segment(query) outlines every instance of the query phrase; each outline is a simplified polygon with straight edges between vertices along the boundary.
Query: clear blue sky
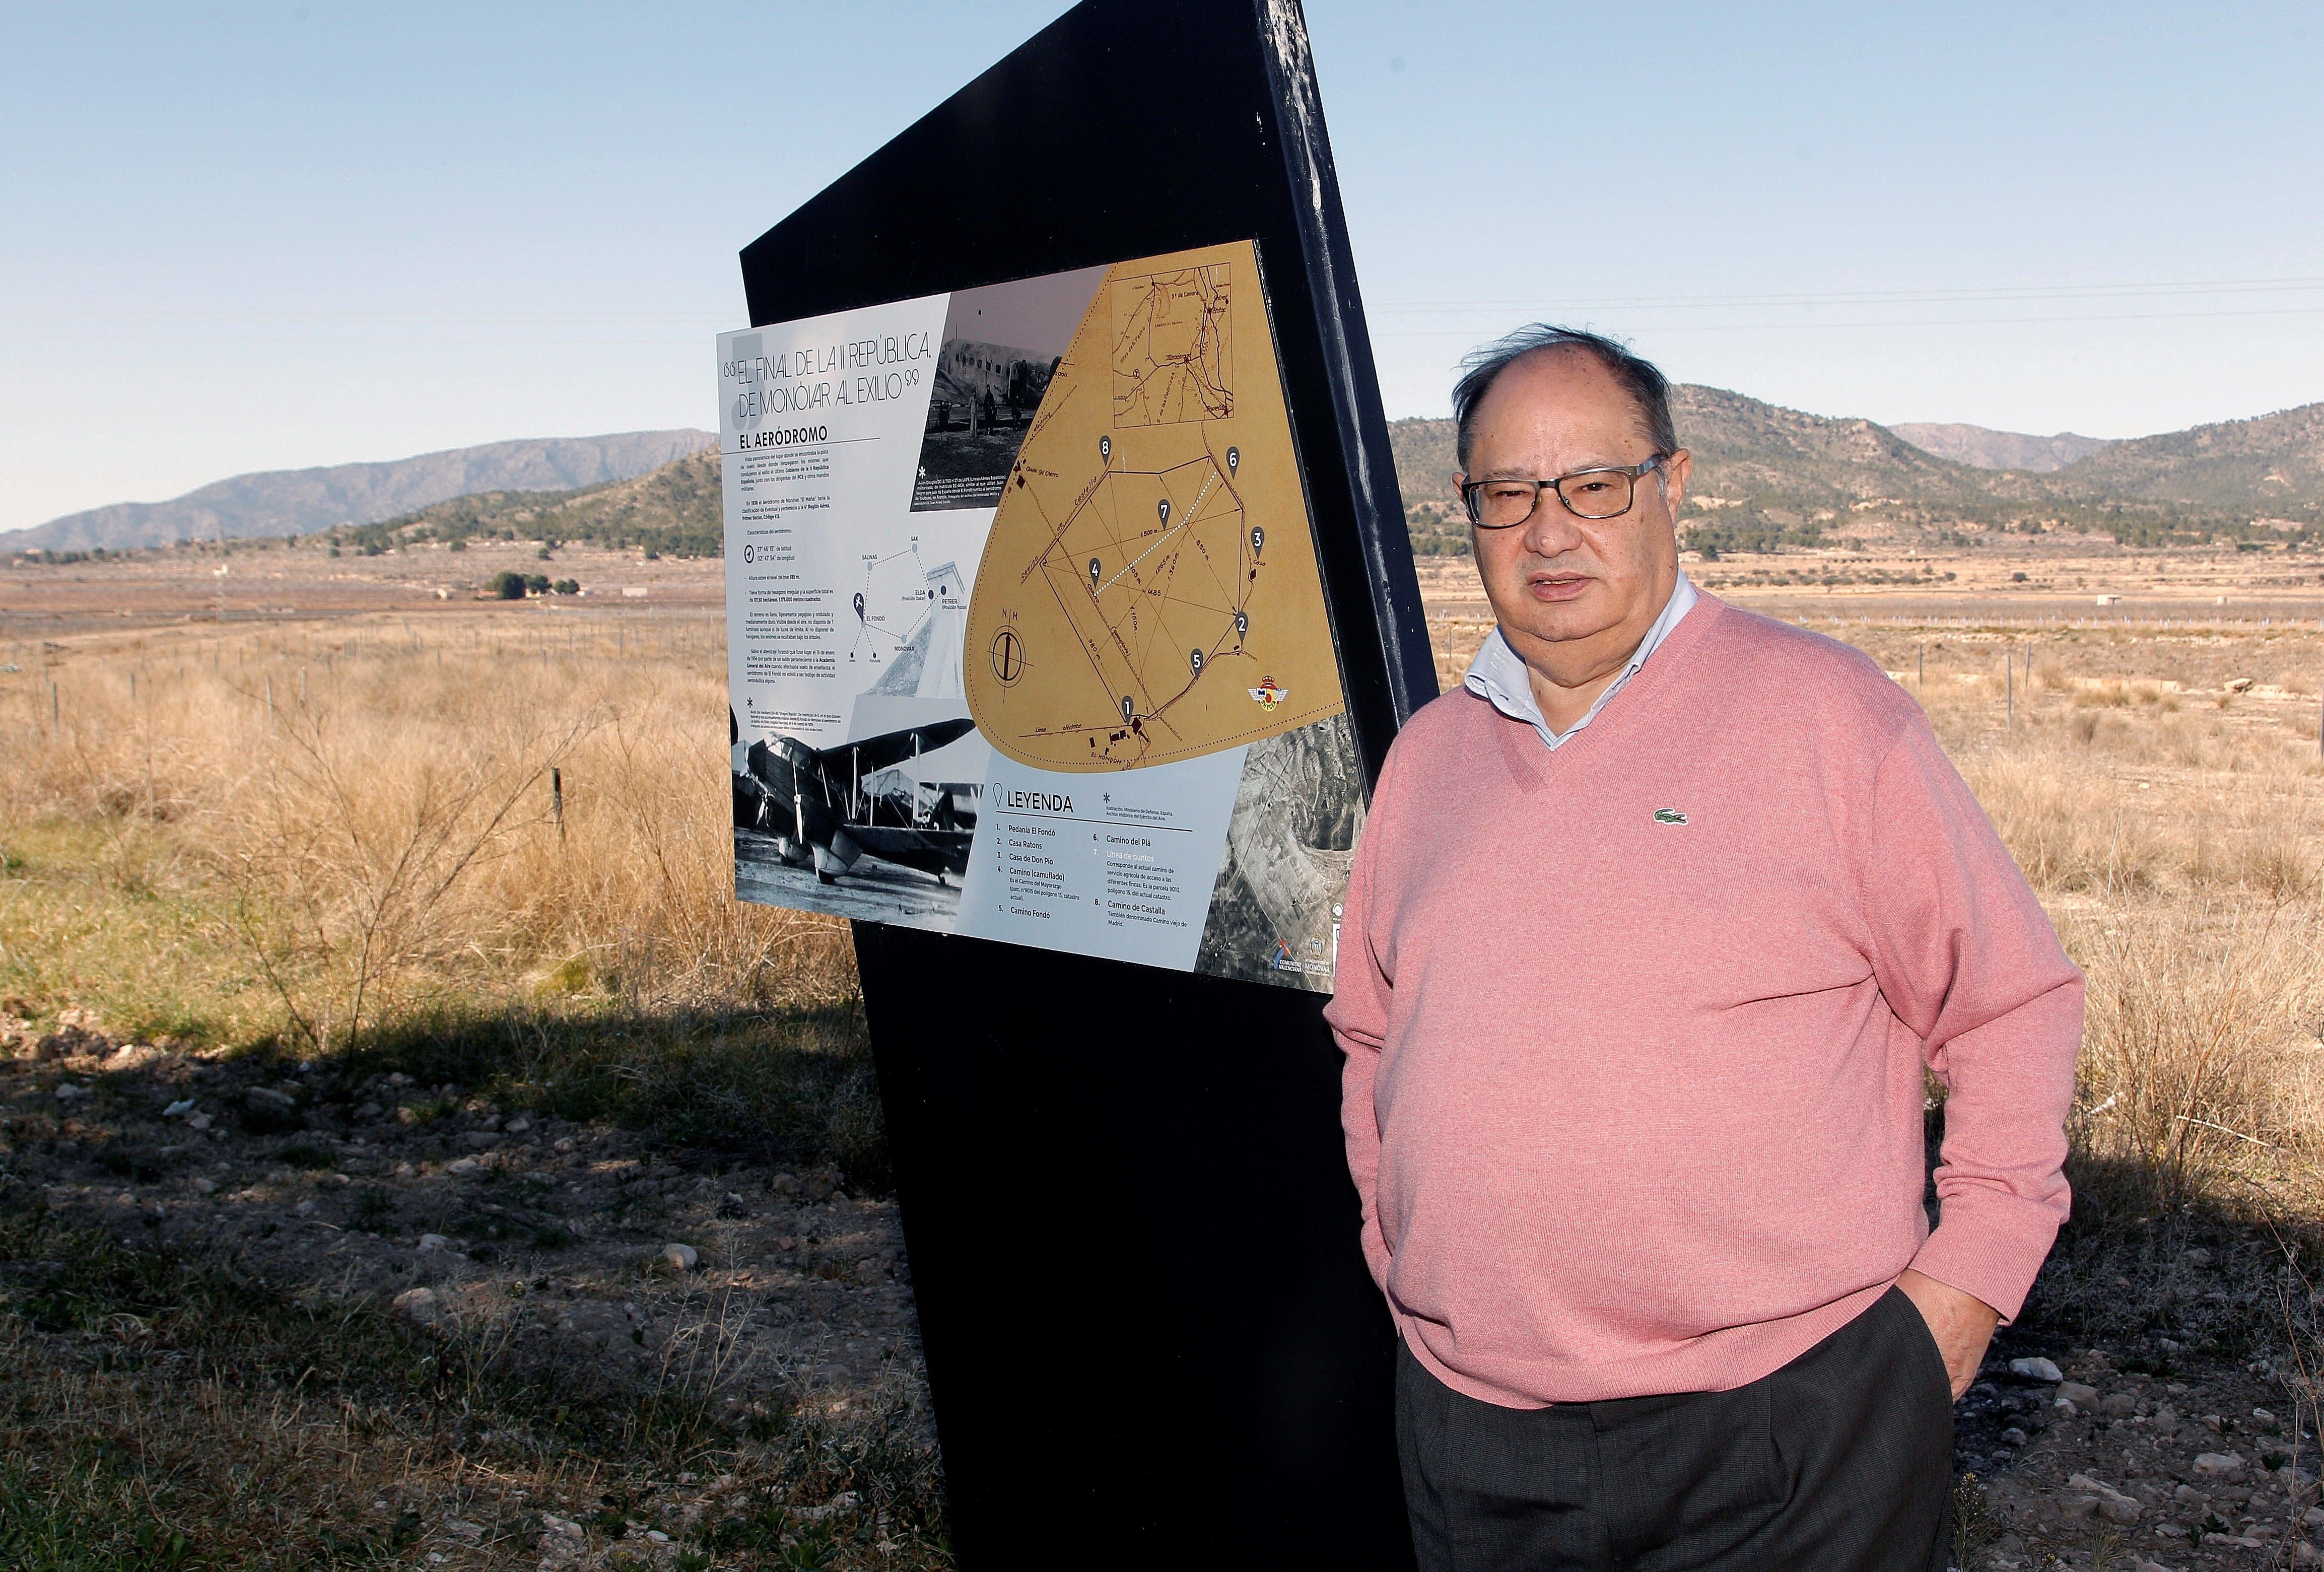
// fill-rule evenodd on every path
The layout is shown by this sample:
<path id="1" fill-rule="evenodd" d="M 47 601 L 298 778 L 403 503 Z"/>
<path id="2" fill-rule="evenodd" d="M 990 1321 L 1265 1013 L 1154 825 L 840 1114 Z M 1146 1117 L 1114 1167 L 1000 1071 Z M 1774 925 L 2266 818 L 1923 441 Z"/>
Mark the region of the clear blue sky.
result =
<path id="1" fill-rule="evenodd" d="M 2124 437 L 2324 399 L 2324 16 L 2312 6 L 2006 5 L 1795 6 L 1314 2 L 1310 23 L 1389 414 L 1442 413 L 1454 361 L 1473 342 L 1538 316 L 1622 335 L 1674 375 L 1821 412 Z M 238 471 L 384 458 L 507 438 L 715 423 L 711 335 L 744 321 L 734 251 L 1064 8 L 1014 0 L 688 6 L 299 4 L 88 6 L 0 4 L 0 530 L 108 501 L 161 498 Z"/>

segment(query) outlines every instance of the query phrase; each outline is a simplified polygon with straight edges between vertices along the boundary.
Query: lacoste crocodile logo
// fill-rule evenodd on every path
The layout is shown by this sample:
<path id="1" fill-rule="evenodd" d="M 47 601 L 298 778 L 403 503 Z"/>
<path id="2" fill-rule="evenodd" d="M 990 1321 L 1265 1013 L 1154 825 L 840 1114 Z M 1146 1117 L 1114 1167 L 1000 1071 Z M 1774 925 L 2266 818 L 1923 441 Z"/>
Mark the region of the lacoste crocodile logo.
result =
<path id="1" fill-rule="evenodd" d="M 1655 822 L 1658 824 L 1683 826 L 1689 822 L 1686 814 L 1674 809 L 1663 808 L 1655 809 L 1652 816 Z"/>

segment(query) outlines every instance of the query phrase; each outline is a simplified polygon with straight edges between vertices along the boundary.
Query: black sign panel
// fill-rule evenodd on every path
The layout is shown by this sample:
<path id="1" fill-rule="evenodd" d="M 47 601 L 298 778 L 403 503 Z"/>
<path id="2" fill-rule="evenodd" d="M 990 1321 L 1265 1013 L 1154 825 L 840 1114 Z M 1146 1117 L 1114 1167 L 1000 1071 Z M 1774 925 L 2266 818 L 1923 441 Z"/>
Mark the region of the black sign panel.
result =
<path id="1" fill-rule="evenodd" d="M 1339 1061 L 1314 993 L 864 922 L 854 932 L 963 1565 L 965 1568 L 1401 1568 L 1412 1565 L 1391 1435 L 1392 1328 L 1362 1262 L 1338 1124 Z M 1354 738 L 1370 780 L 1402 721 L 1436 683 L 1300 11 L 1268 0 L 1090 1 L 1024 45 L 746 248 L 741 257 L 753 326 L 1247 239 L 1259 247 Z"/>

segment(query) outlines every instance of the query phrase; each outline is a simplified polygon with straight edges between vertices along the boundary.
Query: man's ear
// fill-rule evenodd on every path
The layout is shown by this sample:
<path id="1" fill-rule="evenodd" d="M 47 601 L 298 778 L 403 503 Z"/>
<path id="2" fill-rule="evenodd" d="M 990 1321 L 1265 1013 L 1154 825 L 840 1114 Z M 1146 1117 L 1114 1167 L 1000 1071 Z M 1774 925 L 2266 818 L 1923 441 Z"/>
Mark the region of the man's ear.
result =
<path id="1" fill-rule="evenodd" d="M 1657 470 L 1668 508 L 1674 522 L 1683 501 L 1691 477 L 1692 456 L 1688 450 L 1682 448 L 1668 456 Z"/>

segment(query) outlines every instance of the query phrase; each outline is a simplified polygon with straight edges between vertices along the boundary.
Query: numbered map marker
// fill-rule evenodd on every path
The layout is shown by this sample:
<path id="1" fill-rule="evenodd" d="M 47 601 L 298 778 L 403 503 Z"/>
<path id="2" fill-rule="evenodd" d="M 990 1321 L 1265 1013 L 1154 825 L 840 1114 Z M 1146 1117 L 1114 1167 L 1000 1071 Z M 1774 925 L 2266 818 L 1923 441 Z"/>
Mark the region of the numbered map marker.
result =
<path id="1" fill-rule="evenodd" d="M 1110 435 L 1101 435 L 1099 441 L 1099 447 L 1102 462 L 1110 460 L 1112 445 Z"/>
<path id="2" fill-rule="evenodd" d="M 1254 555 L 1263 554 L 1265 535 L 1264 527 L 1255 526 L 1249 532 Z"/>
<path id="3" fill-rule="evenodd" d="M 1192 671 L 1198 676 L 1204 664 L 1204 656 L 1203 651 L 1198 648 L 1190 651 L 1190 663 Z"/>
<path id="4" fill-rule="evenodd" d="M 1231 477 L 1239 467 L 1240 455 L 1238 447 L 1231 446 L 1226 450 L 1226 463 Z"/>
<path id="5" fill-rule="evenodd" d="M 1089 576 L 1093 587 L 1098 586 L 1101 578 L 1102 568 L 1100 559 L 1093 557 L 1088 565 Z"/>
<path id="6" fill-rule="evenodd" d="M 1170 502 L 1166 498 L 1160 500 L 1157 504 L 1157 511 L 1160 522 L 1167 526 L 1170 513 Z"/>

